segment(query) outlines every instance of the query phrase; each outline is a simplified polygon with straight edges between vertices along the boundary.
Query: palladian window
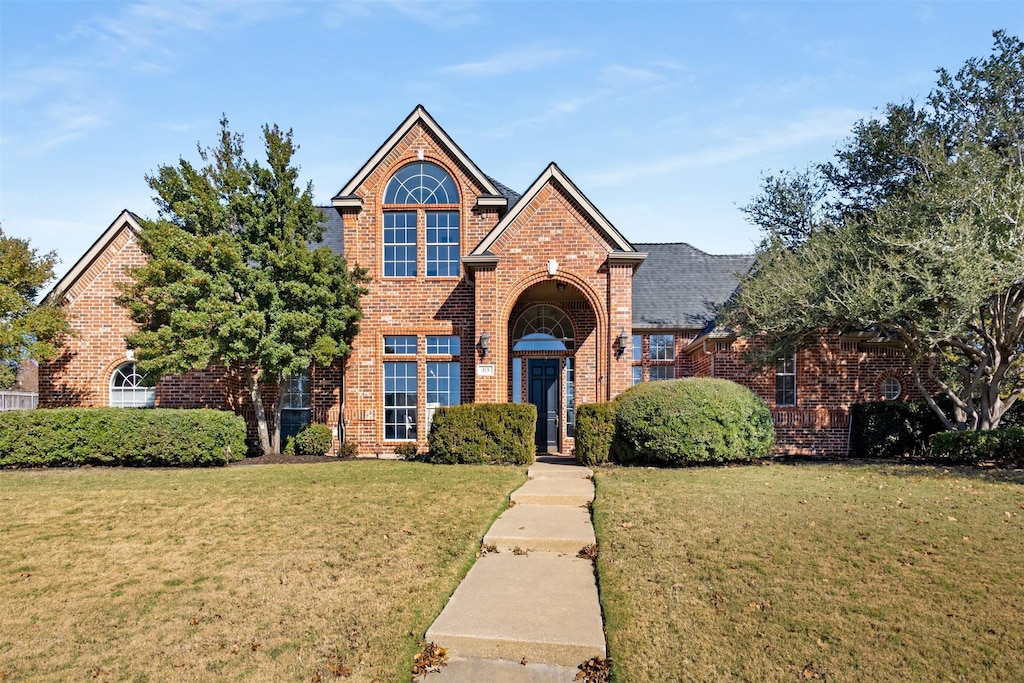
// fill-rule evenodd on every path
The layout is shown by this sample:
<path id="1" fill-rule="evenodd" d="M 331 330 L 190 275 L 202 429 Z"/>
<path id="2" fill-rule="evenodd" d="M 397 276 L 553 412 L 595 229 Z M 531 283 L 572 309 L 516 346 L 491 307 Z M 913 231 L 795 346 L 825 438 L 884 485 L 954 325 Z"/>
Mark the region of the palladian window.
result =
<path id="1" fill-rule="evenodd" d="M 513 351 L 564 351 L 574 349 L 574 331 L 568 316 L 559 308 L 546 304 L 538 304 L 529 308 L 522 313 L 513 330 Z"/>

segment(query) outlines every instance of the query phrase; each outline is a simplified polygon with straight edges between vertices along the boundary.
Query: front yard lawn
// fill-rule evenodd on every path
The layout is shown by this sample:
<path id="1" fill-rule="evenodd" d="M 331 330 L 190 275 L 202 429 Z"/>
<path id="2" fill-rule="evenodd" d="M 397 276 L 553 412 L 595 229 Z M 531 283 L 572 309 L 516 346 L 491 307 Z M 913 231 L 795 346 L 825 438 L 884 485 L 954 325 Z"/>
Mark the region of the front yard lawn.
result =
<path id="1" fill-rule="evenodd" d="M 615 682 L 740 680 L 751 681 L 995 681 L 1024 680 L 1024 473 L 899 466 L 778 465 L 679 470 L 605 469 L 596 474 L 595 526 L 600 545 L 598 572 Z"/>
<path id="2" fill-rule="evenodd" d="M 507 495 L 526 478 L 521 468 L 445 467 L 399 462 L 357 461 L 300 466 L 282 465 L 195 470 L 86 469 L 0 472 L 0 681 L 228 681 L 407 681 L 417 643 L 471 563 L 481 537 L 506 504 Z"/>

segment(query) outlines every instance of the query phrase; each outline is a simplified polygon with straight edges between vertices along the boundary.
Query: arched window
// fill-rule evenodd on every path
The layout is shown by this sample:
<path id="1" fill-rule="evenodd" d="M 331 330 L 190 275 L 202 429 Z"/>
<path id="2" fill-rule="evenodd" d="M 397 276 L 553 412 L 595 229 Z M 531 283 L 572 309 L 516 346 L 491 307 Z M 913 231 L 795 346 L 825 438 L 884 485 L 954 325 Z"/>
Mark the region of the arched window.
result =
<path id="1" fill-rule="evenodd" d="M 155 403 L 155 388 L 145 384 L 145 375 L 139 372 L 135 362 L 128 362 L 119 366 L 114 372 L 110 380 L 109 403 L 110 407 L 135 408 L 153 407 Z"/>
<path id="2" fill-rule="evenodd" d="M 458 204 L 459 195 L 454 181 L 446 171 L 433 163 L 425 162 L 414 162 L 399 169 L 391 179 L 385 189 L 384 204 Z"/>
<path id="3" fill-rule="evenodd" d="M 383 213 L 384 277 L 416 278 L 420 267 L 426 265 L 426 276 L 433 278 L 457 278 L 460 274 L 460 211 L 417 209 L 415 205 L 422 206 L 459 204 L 459 194 L 455 181 L 445 170 L 435 164 L 427 162 L 414 162 L 401 167 L 389 181 L 384 192 L 384 204 L 408 206 L 402 210 L 388 210 Z M 418 254 L 425 245 L 426 258 L 424 264 Z"/>
<path id="4" fill-rule="evenodd" d="M 513 328 L 513 351 L 562 351 L 574 349 L 574 333 L 572 324 L 567 315 L 559 308 L 546 304 L 537 304 L 523 311 Z"/>

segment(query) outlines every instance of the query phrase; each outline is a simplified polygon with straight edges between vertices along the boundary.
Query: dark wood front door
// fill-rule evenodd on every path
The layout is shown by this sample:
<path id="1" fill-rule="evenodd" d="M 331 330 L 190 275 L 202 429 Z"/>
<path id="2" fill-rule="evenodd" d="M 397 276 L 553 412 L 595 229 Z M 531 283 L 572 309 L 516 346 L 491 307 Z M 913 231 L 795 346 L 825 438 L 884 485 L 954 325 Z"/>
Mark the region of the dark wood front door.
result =
<path id="1" fill-rule="evenodd" d="M 535 441 L 538 452 L 559 452 L 559 359 L 528 359 L 528 368 L 529 385 L 528 392 L 528 401 L 537 407 L 538 416 Z"/>

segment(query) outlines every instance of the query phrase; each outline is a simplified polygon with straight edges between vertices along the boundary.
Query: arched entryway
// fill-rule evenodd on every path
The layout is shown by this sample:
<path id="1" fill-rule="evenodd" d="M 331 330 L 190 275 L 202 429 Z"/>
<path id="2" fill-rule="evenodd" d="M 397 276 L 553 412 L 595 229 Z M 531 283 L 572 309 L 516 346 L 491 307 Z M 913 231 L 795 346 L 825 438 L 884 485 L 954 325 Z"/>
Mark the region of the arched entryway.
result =
<path id="1" fill-rule="evenodd" d="M 510 401 L 520 403 L 531 403 L 537 407 L 538 415 L 535 443 L 538 451 L 546 453 L 565 453 L 571 451 L 575 435 L 575 409 L 580 402 L 596 400 L 597 370 L 597 321 L 593 308 L 581 292 L 570 283 L 549 280 L 529 287 L 517 299 L 508 320 Z"/>

